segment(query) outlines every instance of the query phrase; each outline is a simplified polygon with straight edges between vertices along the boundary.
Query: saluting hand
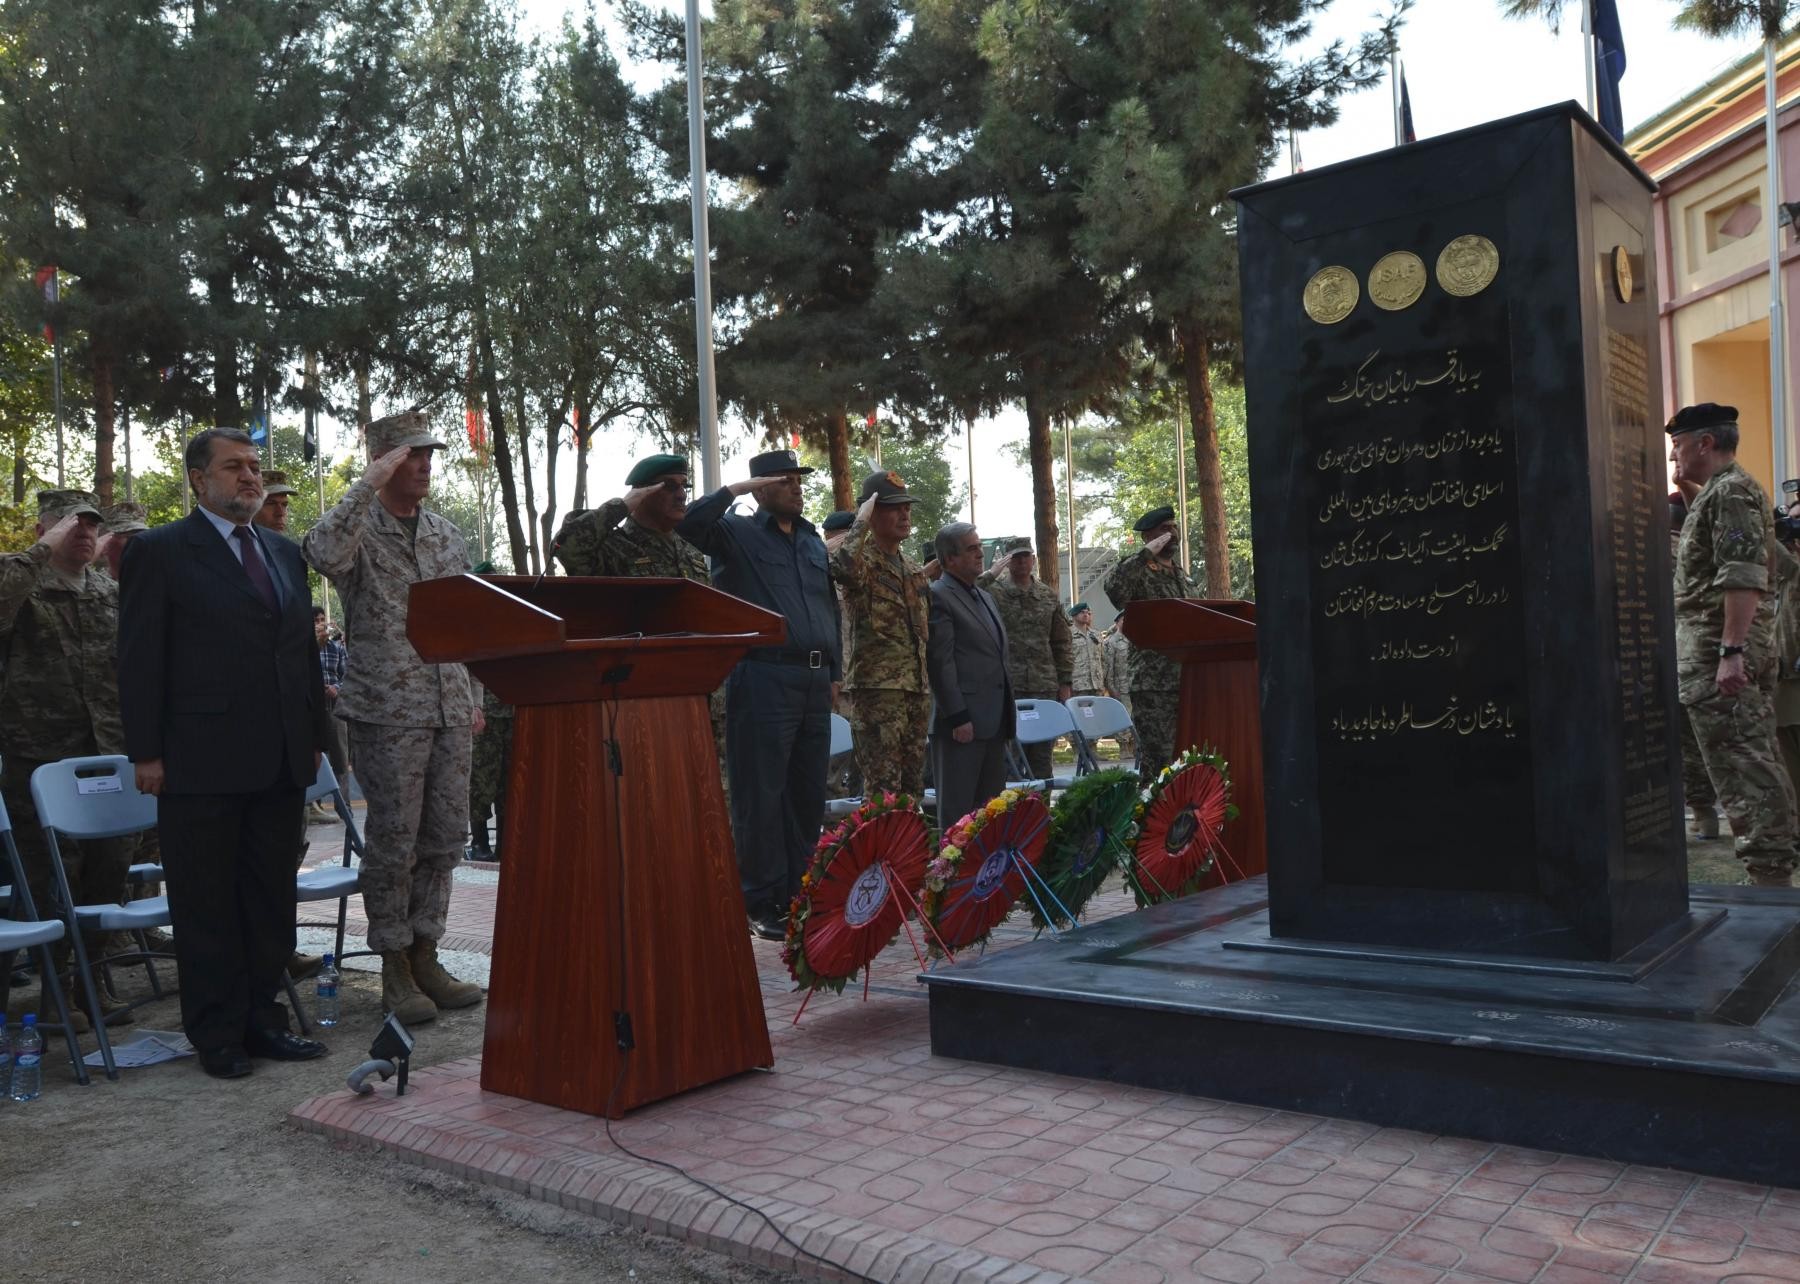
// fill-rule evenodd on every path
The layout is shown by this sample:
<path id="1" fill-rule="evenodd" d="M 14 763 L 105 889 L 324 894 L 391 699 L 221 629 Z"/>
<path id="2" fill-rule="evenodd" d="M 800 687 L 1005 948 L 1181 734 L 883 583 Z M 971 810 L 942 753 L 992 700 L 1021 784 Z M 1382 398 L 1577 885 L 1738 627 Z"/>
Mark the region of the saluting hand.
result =
<path id="1" fill-rule="evenodd" d="M 1154 556 L 1160 557 L 1176 536 L 1173 531 L 1167 531 L 1147 542 L 1145 548 Z"/>
<path id="2" fill-rule="evenodd" d="M 372 460 L 361 479 L 375 489 L 379 490 L 392 478 L 411 453 L 412 447 L 402 445 Z"/>
<path id="3" fill-rule="evenodd" d="M 926 562 L 922 569 L 928 580 L 935 581 L 941 577 L 942 571 L 941 565 L 937 558 L 933 557 Z"/>
<path id="4" fill-rule="evenodd" d="M 40 540 L 49 550 L 53 556 L 59 554 L 80 525 L 81 517 L 72 515 L 61 519 L 41 536 Z"/>
<path id="5" fill-rule="evenodd" d="M 632 486 L 622 498 L 629 514 L 635 517 L 646 499 L 661 489 L 661 482 L 653 485 L 645 486 Z"/>
<path id="6" fill-rule="evenodd" d="M 872 492 L 859 506 L 854 520 L 859 523 L 867 524 L 871 517 L 877 502 L 878 494 Z"/>
<path id="7" fill-rule="evenodd" d="M 730 484 L 728 488 L 731 494 L 735 496 L 758 493 L 771 487 L 783 484 L 789 479 L 783 475 L 772 475 L 770 476 L 749 478 Z"/>

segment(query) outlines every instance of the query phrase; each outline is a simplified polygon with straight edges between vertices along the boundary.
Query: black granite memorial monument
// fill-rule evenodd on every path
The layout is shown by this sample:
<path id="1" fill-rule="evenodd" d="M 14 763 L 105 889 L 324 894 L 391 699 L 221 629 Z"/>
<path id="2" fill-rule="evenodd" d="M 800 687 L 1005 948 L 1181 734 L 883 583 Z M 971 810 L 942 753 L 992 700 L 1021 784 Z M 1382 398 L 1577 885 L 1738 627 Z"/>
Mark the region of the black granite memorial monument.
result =
<path id="1" fill-rule="evenodd" d="M 1800 1184 L 1800 892 L 1712 888 L 1688 889 L 1681 821 L 1669 556 L 1649 181 L 1579 109 L 1568 103 L 1238 192 L 1269 874 L 929 975 L 933 1051 L 1449 1133 Z"/>

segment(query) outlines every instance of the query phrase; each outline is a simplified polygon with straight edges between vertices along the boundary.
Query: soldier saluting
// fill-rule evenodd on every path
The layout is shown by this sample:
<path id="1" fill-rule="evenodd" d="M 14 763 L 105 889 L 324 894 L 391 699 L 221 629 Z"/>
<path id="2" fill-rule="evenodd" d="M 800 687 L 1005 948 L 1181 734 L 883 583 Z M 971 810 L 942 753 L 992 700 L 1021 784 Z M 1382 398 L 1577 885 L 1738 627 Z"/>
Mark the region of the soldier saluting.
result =
<path id="1" fill-rule="evenodd" d="M 1739 432 L 1735 407 L 1704 403 L 1682 409 L 1667 424 L 1676 483 L 1699 482 L 1677 549 L 1674 591 L 1679 699 L 1690 717 L 1706 768 L 1731 824 L 1738 854 L 1755 886 L 1790 886 L 1796 861 L 1796 799 L 1777 746 L 1773 699 L 1780 661 L 1775 649 L 1771 597 L 1775 545 L 1771 505 L 1758 483 L 1735 461 Z"/>

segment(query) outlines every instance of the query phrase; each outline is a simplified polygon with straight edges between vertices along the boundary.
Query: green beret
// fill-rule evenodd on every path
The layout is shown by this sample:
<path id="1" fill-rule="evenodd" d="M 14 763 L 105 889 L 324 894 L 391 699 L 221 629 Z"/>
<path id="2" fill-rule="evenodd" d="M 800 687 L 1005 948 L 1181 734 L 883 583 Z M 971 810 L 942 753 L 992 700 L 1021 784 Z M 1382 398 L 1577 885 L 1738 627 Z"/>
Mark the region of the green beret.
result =
<path id="1" fill-rule="evenodd" d="M 687 459 L 683 456 L 671 454 L 659 454 L 642 459 L 635 464 L 626 477 L 626 485 L 635 487 L 649 484 L 662 477 L 673 474 L 687 475 L 690 471 Z"/>
<path id="2" fill-rule="evenodd" d="M 1069 615 L 1071 618 L 1085 611 L 1090 609 L 1089 604 L 1085 601 L 1081 601 L 1076 603 L 1069 608 Z"/>
<path id="3" fill-rule="evenodd" d="M 839 510 L 832 513 L 825 518 L 822 524 L 822 529 L 827 533 L 834 533 L 838 531 L 848 530 L 854 524 L 855 512 L 850 510 Z"/>
<path id="4" fill-rule="evenodd" d="M 1145 513 L 1134 523 L 1133 530 L 1143 534 L 1175 520 L 1174 507 L 1165 505 Z"/>

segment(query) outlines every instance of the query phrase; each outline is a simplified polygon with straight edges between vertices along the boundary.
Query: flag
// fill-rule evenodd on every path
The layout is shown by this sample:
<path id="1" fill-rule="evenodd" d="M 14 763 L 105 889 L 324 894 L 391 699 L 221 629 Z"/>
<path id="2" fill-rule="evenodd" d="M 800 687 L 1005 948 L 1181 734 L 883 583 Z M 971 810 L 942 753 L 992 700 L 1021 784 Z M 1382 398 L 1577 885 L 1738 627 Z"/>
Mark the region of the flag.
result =
<path id="1" fill-rule="evenodd" d="M 316 412 L 310 405 L 305 412 L 303 443 L 303 461 L 309 463 L 313 461 L 318 453 L 318 446 L 316 424 Z"/>
<path id="2" fill-rule="evenodd" d="M 1398 141 L 1407 144 L 1415 143 L 1417 139 L 1414 127 L 1410 98 L 1403 68 L 1400 73 L 1401 130 L 1402 136 Z"/>
<path id="3" fill-rule="evenodd" d="M 875 409 L 871 409 L 867 414 L 865 422 L 866 426 L 874 429 L 877 425 L 877 413 Z"/>
<path id="4" fill-rule="evenodd" d="M 1596 105 L 1599 124 L 1617 140 L 1623 143 L 1624 131 L 1619 85 L 1626 68 L 1626 58 L 1615 0 L 1593 0 L 1592 17 L 1595 67 Z"/>
<path id="5" fill-rule="evenodd" d="M 471 448 L 481 457 L 485 457 L 488 445 L 484 414 L 472 404 L 465 408 L 465 426 Z"/>
<path id="6" fill-rule="evenodd" d="M 247 432 L 253 443 L 263 445 L 267 443 L 269 420 L 266 403 L 259 391 L 247 427 Z"/>
<path id="7" fill-rule="evenodd" d="M 1301 150 L 1295 133 L 1290 129 L 1289 143 L 1290 161 L 1290 174 L 1304 173 L 1304 165 L 1301 155 Z"/>
<path id="8" fill-rule="evenodd" d="M 59 302 L 58 269 L 55 265 L 46 265 L 38 270 L 34 277 L 34 281 L 43 294 L 46 303 L 53 307 Z M 47 321 L 43 331 L 46 342 L 54 342 L 54 329 Z"/>

